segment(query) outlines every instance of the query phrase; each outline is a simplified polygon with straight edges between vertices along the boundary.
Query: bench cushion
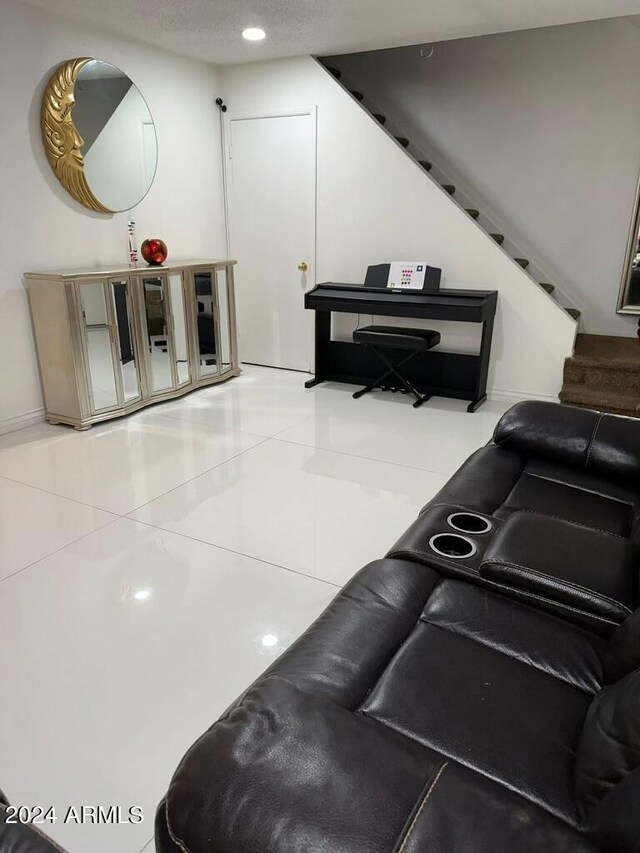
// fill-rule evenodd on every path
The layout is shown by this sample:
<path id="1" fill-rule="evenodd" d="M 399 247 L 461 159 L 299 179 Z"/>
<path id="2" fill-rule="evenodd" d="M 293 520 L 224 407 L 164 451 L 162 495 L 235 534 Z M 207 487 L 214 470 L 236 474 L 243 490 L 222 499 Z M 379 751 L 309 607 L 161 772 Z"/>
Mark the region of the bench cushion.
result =
<path id="1" fill-rule="evenodd" d="M 363 343 L 392 348 L 420 351 L 428 350 L 440 343 L 441 337 L 440 333 L 435 330 L 376 325 L 371 325 L 356 329 L 353 333 L 353 339 L 355 343 Z"/>

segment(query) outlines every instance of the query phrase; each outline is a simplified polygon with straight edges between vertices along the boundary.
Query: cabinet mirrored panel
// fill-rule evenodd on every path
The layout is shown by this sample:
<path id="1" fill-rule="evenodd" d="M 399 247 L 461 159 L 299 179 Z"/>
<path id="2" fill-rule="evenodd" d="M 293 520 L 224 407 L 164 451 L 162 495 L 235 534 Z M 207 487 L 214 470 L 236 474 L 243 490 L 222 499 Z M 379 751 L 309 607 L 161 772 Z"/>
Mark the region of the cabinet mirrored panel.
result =
<path id="1" fill-rule="evenodd" d="M 134 342 L 134 336 L 133 315 L 131 297 L 131 287 L 126 278 L 110 282 L 111 297 L 115 316 L 117 338 L 116 345 L 116 375 L 119 379 L 122 392 L 122 403 L 126 404 L 139 399 L 141 395 L 136 352 Z"/>
<path id="2" fill-rule="evenodd" d="M 82 430 L 101 420 L 122 415 L 150 403 L 178 396 L 196 388 L 238 375 L 233 268 L 234 262 L 226 260 L 168 265 L 158 268 L 25 274 L 32 314 L 45 397 L 47 419 L 54 423 L 69 423 Z"/>
<path id="3" fill-rule="evenodd" d="M 186 319 L 185 296 L 183 277 L 182 273 L 174 273 L 168 276 L 168 290 L 173 333 L 173 351 L 172 356 L 174 365 L 176 386 L 180 387 L 190 382 L 191 374 L 189 359 L 188 335 Z"/>
<path id="4" fill-rule="evenodd" d="M 147 355 L 149 389 L 153 395 L 175 387 L 169 350 L 169 329 L 166 280 L 163 276 L 157 276 L 142 277 L 142 287 L 145 310 L 145 344 Z"/>
<path id="5" fill-rule="evenodd" d="M 118 399 L 113 358 L 112 329 L 108 313 L 105 287 L 106 283 L 101 281 L 83 283 L 79 288 L 81 315 L 82 344 L 84 349 L 87 366 L 87 379 L 92 408 L 96 413 L 118 406 Z"/>
<path id="6" fill-rule="evenodd" d="M 198 373 L 200 377 L 210 376 L 218 373 L 217 352 L 217 342 L 215 318 L 215 295 L 213 283 L 215 279 L 214 271 L 197 272 L 194 277 L 196 301 L 196 322 L 198 357 Z"/>

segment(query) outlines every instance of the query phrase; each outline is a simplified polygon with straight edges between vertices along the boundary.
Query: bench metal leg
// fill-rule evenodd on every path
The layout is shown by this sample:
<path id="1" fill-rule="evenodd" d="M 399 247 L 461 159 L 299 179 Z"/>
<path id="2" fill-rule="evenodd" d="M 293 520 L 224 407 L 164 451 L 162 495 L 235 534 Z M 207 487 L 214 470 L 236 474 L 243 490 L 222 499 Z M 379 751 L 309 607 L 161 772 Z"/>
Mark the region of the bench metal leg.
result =
<path id="1" fill-rule="evenodd" d="M 387 377 L 393 375 L 398 379 L 402 387 L 416 398 L 413 407 L 418 408 L 432 396 L 430 395 L 421 395 L 409 379 L 398 370 L 417 354 L 417 352 L 412 352 L 395 365 L 390 360 L 383 351 L 372 345 L 371 348 L 379 357 L 388 369 L 385 373 L 368 385 L 353 394 L 353 398 L 357 399 L 381 385 Z"/>

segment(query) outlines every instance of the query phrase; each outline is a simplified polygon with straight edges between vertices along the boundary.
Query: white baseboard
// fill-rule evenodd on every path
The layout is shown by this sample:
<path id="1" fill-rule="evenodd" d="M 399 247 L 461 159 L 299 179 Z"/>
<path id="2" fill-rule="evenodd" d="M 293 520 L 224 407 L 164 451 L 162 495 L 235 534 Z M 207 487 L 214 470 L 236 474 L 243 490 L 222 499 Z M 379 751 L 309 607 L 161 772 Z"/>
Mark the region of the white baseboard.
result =
<path id="1" fill-rule="evenodd" d="M 7 419 L 0 420 L 0 435 L 16 431 L 43 422 L 45 412 L 44 408 L 39 408 L 29 412 Z"/>
<path id="2" fill-rule="evenodd" d="M 488 399 L 501 402 L 509 402 L 516 403 L 525 400 L 538 400 L 547 402 L 560 403 L 557 396 L 535 394 L 530 392 L 521 392 L 494 388 L 487 391 Z"/>

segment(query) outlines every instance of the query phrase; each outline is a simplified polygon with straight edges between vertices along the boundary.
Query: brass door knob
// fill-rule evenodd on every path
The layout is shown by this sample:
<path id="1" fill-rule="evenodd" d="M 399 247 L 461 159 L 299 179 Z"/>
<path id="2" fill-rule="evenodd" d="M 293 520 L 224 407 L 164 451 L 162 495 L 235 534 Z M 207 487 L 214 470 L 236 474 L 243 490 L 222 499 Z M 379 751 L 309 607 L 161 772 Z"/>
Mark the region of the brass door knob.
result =
<path id="1" fill-rule="evenodd" d="M 308 271 L 308 266 L 307 262 L 303 261 L 299 263 L 297 267 L 299 271 L 304 272 Z"/>

